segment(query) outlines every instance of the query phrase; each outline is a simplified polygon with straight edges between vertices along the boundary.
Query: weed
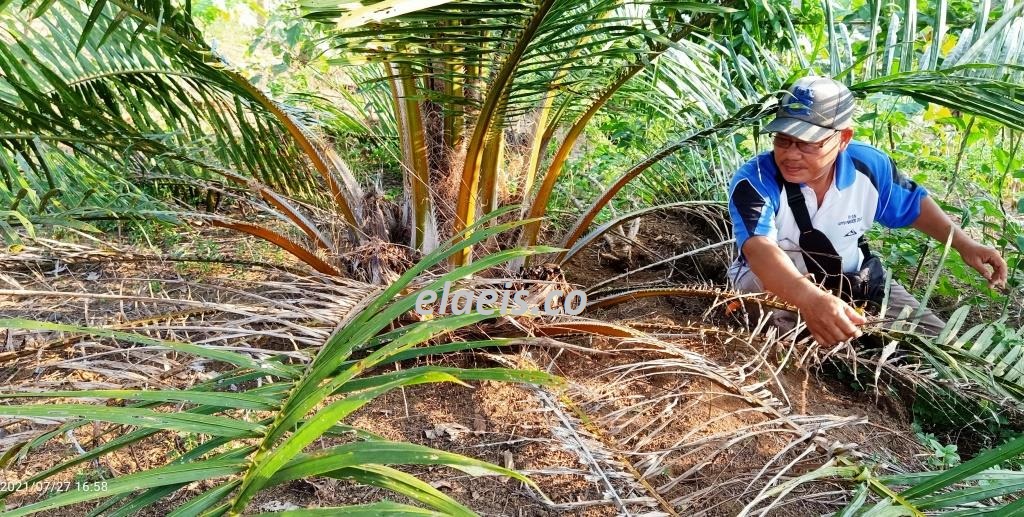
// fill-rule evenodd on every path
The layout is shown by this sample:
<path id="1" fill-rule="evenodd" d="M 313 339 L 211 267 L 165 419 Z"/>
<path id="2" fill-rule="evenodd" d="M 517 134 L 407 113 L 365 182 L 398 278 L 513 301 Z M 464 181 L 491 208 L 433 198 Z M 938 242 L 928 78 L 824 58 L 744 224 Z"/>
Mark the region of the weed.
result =
<path id="1" fill-rule="evenodd" d="M 961 459 L 957 451 L 958 447 L 954 444 L 948 444 L 944 445 L 931 433 L 926 433 L 921 429 L 920 425 L 915 422 L 913 425 L 913 429 L 918 440 L 924 445 L 931 450 L 931 455 L 927 458 L 926 462 L 929 467 L 947 469 L 959 464 Z"/>

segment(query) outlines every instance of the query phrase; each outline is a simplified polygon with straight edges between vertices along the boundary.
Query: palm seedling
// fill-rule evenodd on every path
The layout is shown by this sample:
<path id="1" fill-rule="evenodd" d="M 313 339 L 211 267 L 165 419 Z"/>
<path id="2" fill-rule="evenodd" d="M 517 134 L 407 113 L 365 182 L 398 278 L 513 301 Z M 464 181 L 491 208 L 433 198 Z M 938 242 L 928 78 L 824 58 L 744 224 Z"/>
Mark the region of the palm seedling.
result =
<path id="1" fill-rule="evenodd" d="M 486 339 L 449 345 L 437 344 L 443 335 L 490 317 L 482 314 L 456 315 L 394 327 L 395 320 L 411 310 L 421 290 L 439 291 L 445 282 L 463 278 L 518 256 L 545 250 L 510 249 L 441 275 L 429 277 L 422 274 L 454 253 L 517 225 L 513 223 L 473 229 L 458 245 L 447 243 L 406 272 L 398 281 L 361 302 L 303 365 L 280 355 L 258 358 L 220 346 L 158 339 L 135 332 L 25 320 L 3 320 L 4 328 L 88 335 L 120 344 L 173 352 L 215 361 L 227 367 L 212 380 L 186 389 L 37 391 L 0 394 L 4 399 L 47 400 L 42 404 L 3 404 L 0 413 L 6 417 L 65 420 L 58 428 L 8 451 L 2 459 L 5 463 L 32 453 L 43 444 L 91 422 L 118 424 L 135 428 L 25 480 L 26 485 L 47 480 L 64 471 L 166 431 L 175 432 L 196 444 L 176 459 L 162 466 L 108 479 L 100 492 L 86 487 L 56 494 L 5 513 L 9 515 L 25 515 L 103 498 L 94 513 L 128 515 L 153 504 L 193 482 L 210 479 L 212 487 L 174 509 L 172 515 L 238 515 L 246 511 L 254 496 L 264 489 L 293 480 L 319 476 L 349 479 L 390 490 L 443 515 L 473 515 L 473 511 L 417 478 L 395 469 L 394 465 L 447 465 L 474 475 L 489 473 L 512 477 L 533 486 L 532 481 L 513 471 L 459 455 L 408 443 L 390 441 L 344 423 L 353 412 L 393 389 L 428 383 L 485 380 L 551 384 L 558 380 L 544 372 L 498 368 L 470 369 L 430 366 L 382 372 L 383 367 L 404 360 L 446 351 L 505 346 L 521 341 L 502 339 Z M 385 511 L 398 515 L 423 515 L 424 509 L 386 502 L 368 505 L 320 510 L 334 514 L 365 515 Z M 124 406 L 58 402 L 54 399 L 124 400 Z M 348 437 L 344 444 L 323 448 L 310 447 L 322 437 Z"/>

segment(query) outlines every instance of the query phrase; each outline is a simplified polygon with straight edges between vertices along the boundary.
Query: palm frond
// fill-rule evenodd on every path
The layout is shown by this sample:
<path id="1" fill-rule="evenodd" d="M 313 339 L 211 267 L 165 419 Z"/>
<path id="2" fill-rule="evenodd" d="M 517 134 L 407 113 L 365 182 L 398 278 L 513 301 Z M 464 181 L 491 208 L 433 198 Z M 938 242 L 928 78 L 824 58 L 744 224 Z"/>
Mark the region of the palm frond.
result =
<path id="1" fill-rule="evenodd" d="M 247 195 L 267 212 L 283 214 L 310 239 L 310 248 L 334 248 L 330 241 L 317 231 L 298 207 L 284 201 L 283 194 L 332 210 L 353 228 L 358 228 L 356 201 L 362 198 L 349 171 L 309 132 L 292 109 L 275 102 L 213 56 L 185 12 L 146 3 L 102 2 L 92 7 L 69 0 L 37 14 L 23 8 L 4 10 L 2 18 L 5 34 L 0 63 L 7 80 L 0 82 L 0 128 L 4 162 L 18 162 L 36 178 L 47 176 L 51 188 L 67 180 L 57 179 L 48 163 L 55 155 L 63 162 L 79 161 L 129 184 L 160 184 L 155 178 L 166 176 L 238 186 L 243 193 L 251 180 L 257 184 Z M 129 191 L 138 198 L 159 202 L 136 189 Z M 129 207 L 116 207 L 124 218 L 133 215 Z M 84 172 L 72 177 L 85 180 Z"/>
<path id="2" fill-rule="evenodd" d="M 905 475 L 876 477 L 867 472 L 867 481 L 864 485 L 881 496 L 882 500 L 866 510 L 879 514 L 885 512 L 918 515 L 924 515 L 924 511 L 941 510 L 953 515 L 980 515 L 984 514 L 1015 515 L 1024 506 L 1019 499 L 1014 502 L 998 501 L 1005 495 L 1018 493 L 1022 486 L 1019 472 L 996 470 L 999 464 L 1024 454 L 1024 438 L 1016 438 L 994 449 L 987 451 L 960 465 L 945 471 L 916 473 Z M 866 505 L 865 497 L 858 497 L 844 511 L 844 515 L 862 510 Z M 910 487 L 898 492 L 889 488 L 901 485 Z M 957 489 L 944 492 L 939 491 L 957 484 Z"/>
<path id="3" fill-rule="evenodd" d="M 89 422 L 109 422 L 139 428 L 32 478 L 43 480 L 73 466 L 133 444 L 164 429 L 195 436 L 200 445 L 166 465 L 108 480 L 107 491 L 72 490 L 17 508 L 16 515 L 26 515 L 107 497 L 105 507 L 120 515 L 201 479 L 213 481 L 215 487 L 183 503 L 176 511 L 201 511 L 216 508 L 241 512 L 257 492 L 290 480 L 319 476 L 346 478 L 405 494 L 431 510 L 470 516 L 472 511 L 437 490 L 389 465 L 446 465 L 473 475 L 503 475 L 536 487 L 530 479 L 514 471 L 452 453 L 412 444 L 391 442 L 338 422 L 355 410 L 390 390 L 424 383 L 487 380 L 553 384 L 558 379 L 543 372 L 497 368 L 467 369 L 426 366 L 381 373 L 376 368 L 406 359 L 451 350 L 506 346 L 514 341 L 498 339 L 420 347 L 435 338 L 488 317 L 480 314 L 459 315 L 424 321 L 389 330 L 395 320 L 409 311 L 422 289 L 441 290 L 441 285 L 533 250 L 509 250 L 437 277 L 419 277 L 424 271 L 458 252 L 458 246 L 438 249 L 388 289 L 378 291 L 322 341 L 323 346 L 311 354 L 305 368 L 289 364 L 289 356 L 277 354 L 255 360 L 243 352 L 209 344 L 172 342 L 145 336 L 146 327 L 130 331 L 6 319 L 3 326 L 23 332 L 71 333 L 119 344 L 133 343 L 234 365 L 231 370 L 188 390 L 93 389 L 4 393 L 3 398 L 18 400 L 89 399 L 128 401 L 124 407 L 80 403 L 0 405 L 0 413 L 9 417 L 41 417 L 68 421 L 54 431 L 20 447 L 18 454 L 29 454 L 47 440 Z M 319 437 L 354 433 L 359 440 L 318 451 L 306 447 Z M 494 226 L 463 237 L 466 247 L 520 223 Z M 266 445 L 253 447 L 240 441 L 252 436 Z M 135 493 L 140 503 L 125 498 Z"/>

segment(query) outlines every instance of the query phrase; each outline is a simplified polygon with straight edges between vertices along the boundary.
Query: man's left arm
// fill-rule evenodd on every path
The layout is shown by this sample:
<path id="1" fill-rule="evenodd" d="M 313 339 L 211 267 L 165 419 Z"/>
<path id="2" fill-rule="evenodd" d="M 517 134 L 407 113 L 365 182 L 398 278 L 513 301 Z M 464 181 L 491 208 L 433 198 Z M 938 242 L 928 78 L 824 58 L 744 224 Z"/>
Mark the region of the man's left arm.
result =
<path id="1" fill-rule="evenodd" d="M 957 250 L 965 263 L 978 271 L 988 282 L 990 287 L 1003 287 L 1007 278 L 1007 264 L 995 248 L 981 244 L 970 237 L 958 226 L 954 224 L 947 214 L 938 206 L 936 202 L 926 195 L 920 199 L 921 206 L 919 217 L 910 225 L 942 243 L 946 243 L 951 227 L 953 230 L 952 247 Z"/>

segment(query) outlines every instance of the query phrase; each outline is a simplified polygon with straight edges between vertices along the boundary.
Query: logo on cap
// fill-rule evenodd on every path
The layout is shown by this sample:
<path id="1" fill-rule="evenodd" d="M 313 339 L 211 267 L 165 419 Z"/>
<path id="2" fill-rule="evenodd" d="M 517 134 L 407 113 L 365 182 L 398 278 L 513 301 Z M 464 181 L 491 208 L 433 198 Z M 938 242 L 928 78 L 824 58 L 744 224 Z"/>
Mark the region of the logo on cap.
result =
<path id="1" fill-rule="evenodd" d="M 802 115 L 806 116 L 811 114 L 811 109 L 814 103 L 814 92 L 809 87 L 801 86 L 795 86 L 790 93 L 792 97 L 791 101 L 782 107 L 786 112 L 792 115 Z"/>

